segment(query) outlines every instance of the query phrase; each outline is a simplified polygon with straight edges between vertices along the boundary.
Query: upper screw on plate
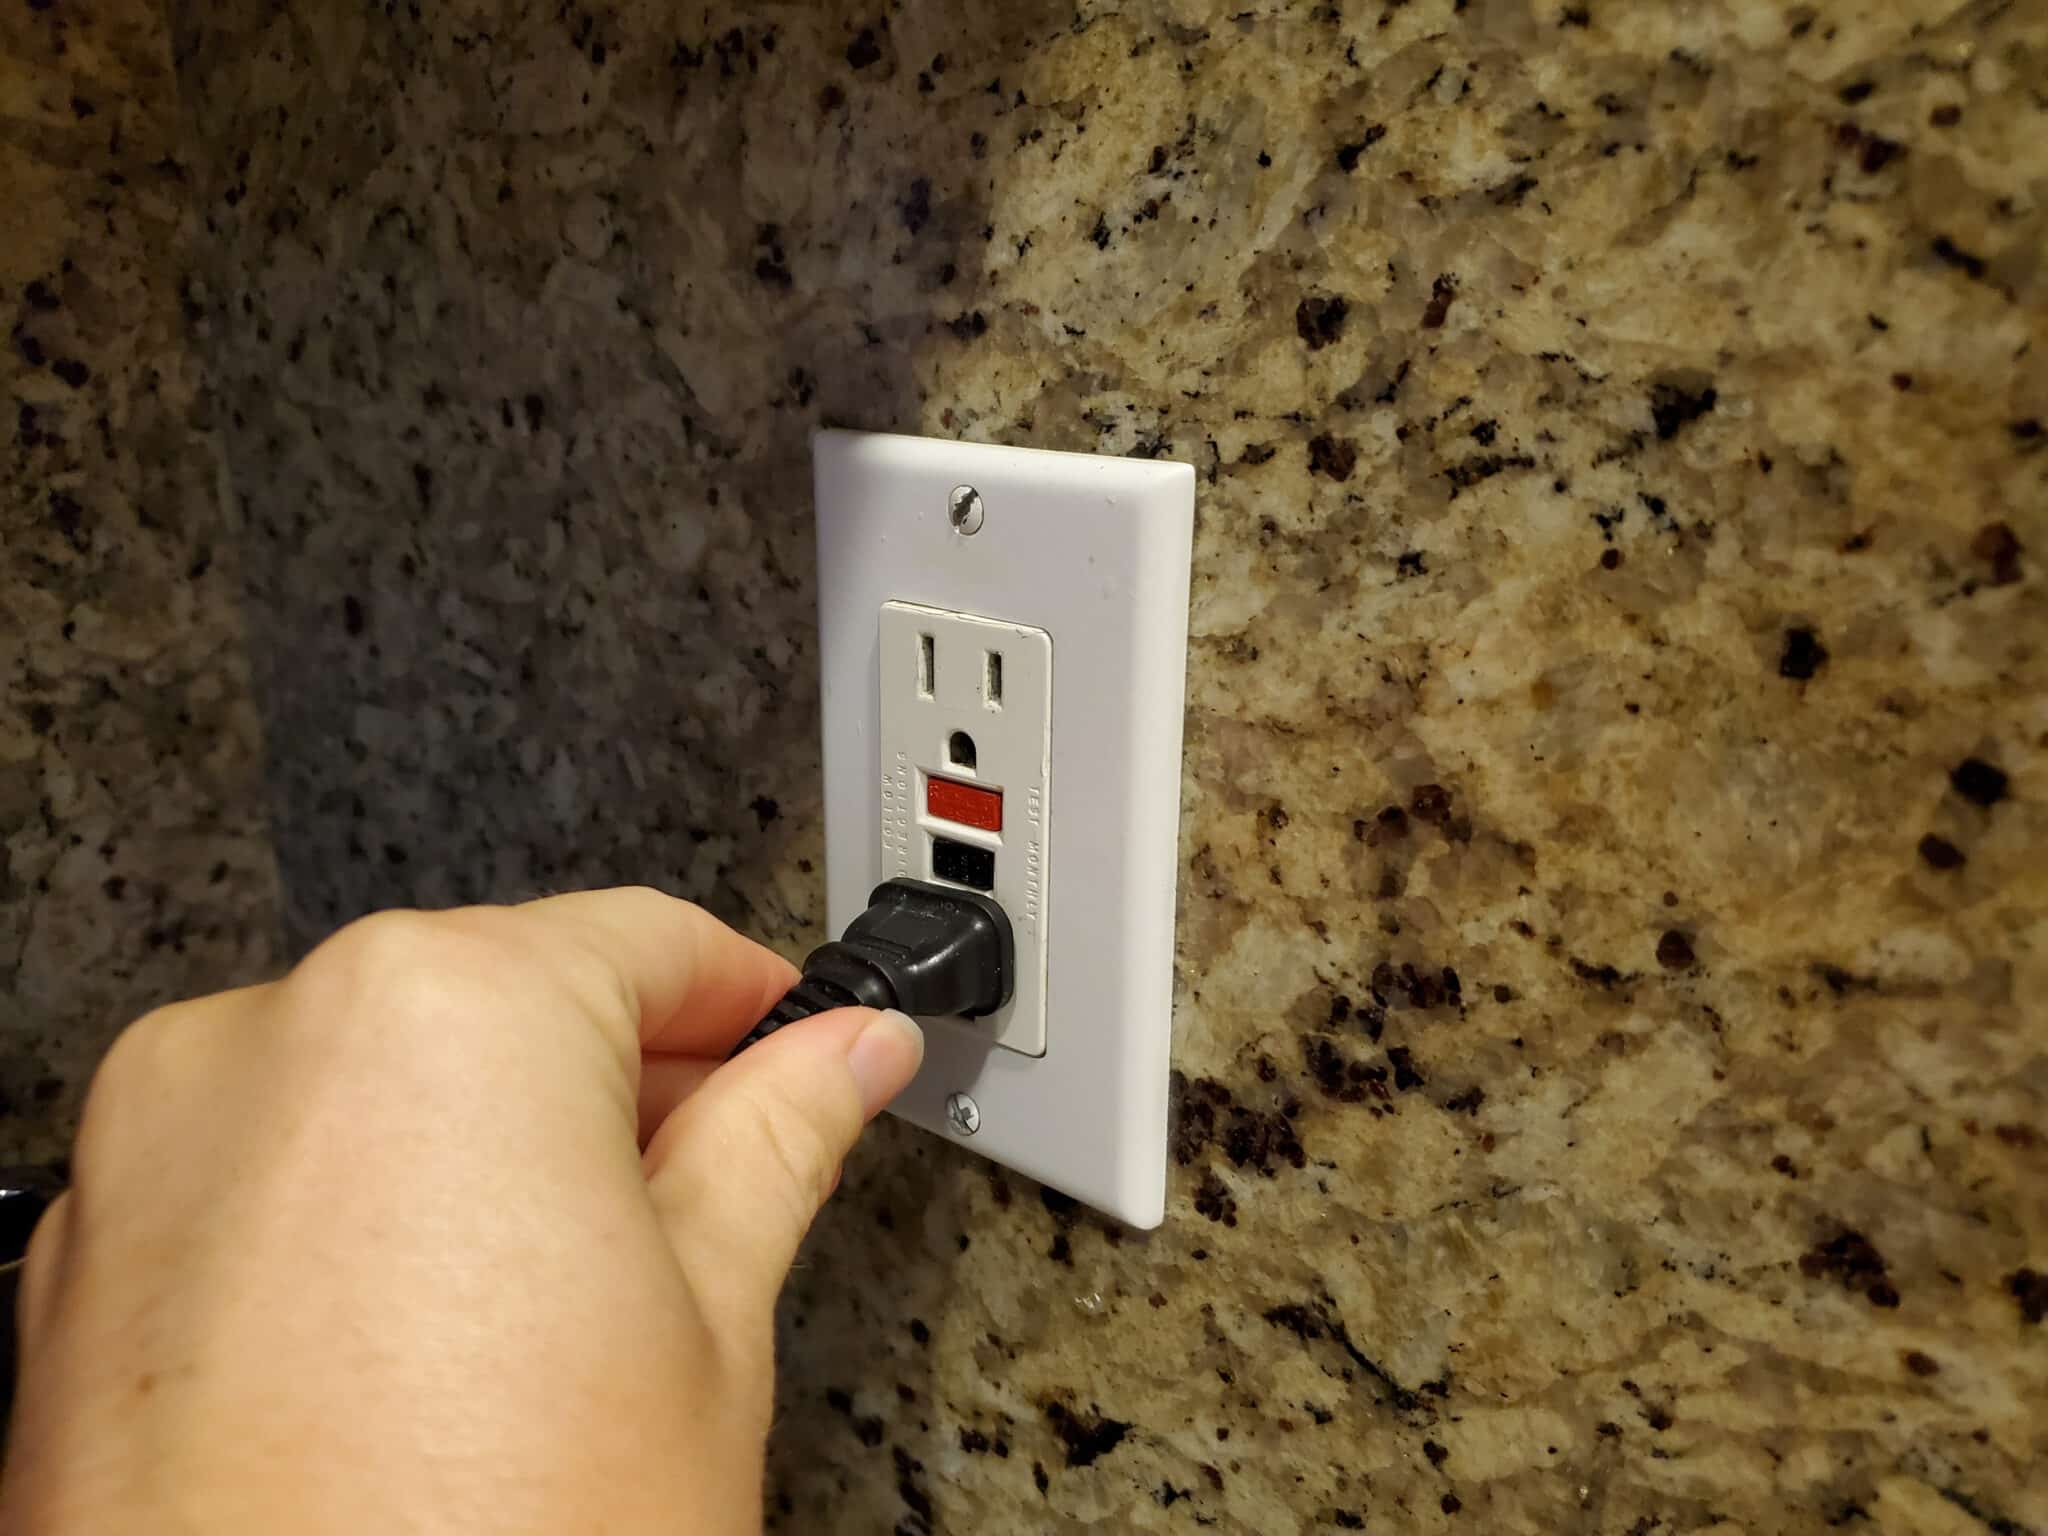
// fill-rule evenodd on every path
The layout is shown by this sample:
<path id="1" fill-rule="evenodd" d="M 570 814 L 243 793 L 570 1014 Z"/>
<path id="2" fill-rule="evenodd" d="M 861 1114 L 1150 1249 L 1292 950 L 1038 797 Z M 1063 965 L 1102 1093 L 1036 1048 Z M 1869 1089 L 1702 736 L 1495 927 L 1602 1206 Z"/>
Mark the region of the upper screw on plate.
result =
<path id="1" fill-rule="evenodd" d="M 949 497 L 949 518 L 954 529 L 964 535 L 972 535 L 979 531 L 985 519 L 985 508 L 979 492 L 971 486 L 962 485 L 954 488 Z"/>

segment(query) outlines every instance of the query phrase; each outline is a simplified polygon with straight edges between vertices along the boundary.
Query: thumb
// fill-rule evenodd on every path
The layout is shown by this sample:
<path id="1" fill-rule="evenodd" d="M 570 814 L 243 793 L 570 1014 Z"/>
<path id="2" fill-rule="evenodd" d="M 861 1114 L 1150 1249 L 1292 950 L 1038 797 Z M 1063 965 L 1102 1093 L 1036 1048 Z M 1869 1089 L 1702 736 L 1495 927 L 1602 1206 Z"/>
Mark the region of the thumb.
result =
<path id="1" fill-rule="evenodd" d="M 908 1084 L 923 1059 L 923 1036 L 915 1022 L 901 1013 L 847 1008 L 796 1022 L 722 1065 L 668 1117 L 648 1145 L 643 1164 L 659 1218 L 694 1294 L 714 1322 L 743 1326 L 771 1321 L 774 1302 L 803 1238 L 837 1182 L 840 1166 L 867 1122 Z"/>

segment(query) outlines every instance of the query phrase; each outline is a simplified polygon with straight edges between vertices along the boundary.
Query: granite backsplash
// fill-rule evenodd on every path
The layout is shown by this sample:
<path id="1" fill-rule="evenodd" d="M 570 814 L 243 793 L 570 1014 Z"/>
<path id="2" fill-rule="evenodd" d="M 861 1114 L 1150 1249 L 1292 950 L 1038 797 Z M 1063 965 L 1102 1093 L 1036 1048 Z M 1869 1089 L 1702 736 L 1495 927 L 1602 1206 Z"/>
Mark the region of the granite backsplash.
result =
<path id="1" fill-rule="evenodd" d="M 3 16 L 14 341 L 0 775 L 0 1071 L 13 1143 L 50 1145 L 112 1025 L 157 998 L 259 972 L 359 911 L 627 879 L 665 883 L 795 953 L 822 918 L 808 433 L 829 424 L 1188 460 L 1200 473 L 1183 818 L 1174 1176 L 1166 1227 L 1133 1234 L 920 1134 L 885 1124 L 857 1157 L 787 1296 L 772 1522 L 786 1532 L 1494 1530 L 2048 1532 L 2048 604 L 2048 7 L 2035 3 L 1660 6 L 1542 0 L 544 6 L 231 0 L 163 18 L 142 3 L 18 0 Z"/>
<path id="2" fill-rule="evenodd" d="M 91 5 L 0 2 L 0 320 L 10 331 L 0 355 L 0 476 L 0 1104 L 0 1163 L 61 1160 L 91 1070 L 119 1027 L 154 1004 L 263 975 L 282 944 L 261 741 L 240 612 L 239 548 L 221 507 L 221 441 L 208 425 L 184 279 L 196 217 L 165 18 L 151 5 Z"/>

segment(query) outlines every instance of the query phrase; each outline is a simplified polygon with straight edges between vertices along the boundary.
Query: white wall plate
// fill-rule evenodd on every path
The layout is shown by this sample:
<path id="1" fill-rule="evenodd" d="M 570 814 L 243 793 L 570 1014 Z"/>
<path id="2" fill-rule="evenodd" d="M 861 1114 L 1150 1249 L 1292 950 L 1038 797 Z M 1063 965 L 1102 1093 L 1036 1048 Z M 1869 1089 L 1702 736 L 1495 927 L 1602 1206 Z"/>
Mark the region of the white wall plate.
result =
<path id="1" fill-rule="evenodd" d="M 915 674 L 922 609 L 949 645 L 969 645 L 979 634 L 1049 637 L 1050 770 L 1041 789 L 1043 1032 L 1008 1036 L 1006 1020 L 927 1020 L 925 1064 L 895 1113 L 1137 1226 L 1156 1226 L 1164 1214 L 1177 837 L 1194 484 L 1191 465 L 827 431 L 815 440 L 829 926 L 836 935 L 863 909 L 875 884 L 896 873 L 929 874 L 933 819 L 923 815 L 923 773 L 951 773 L 937 735 L 912 709 L 891 725 L 892 752 L 912 762 L 883 761 L 884 610 L 895 604 L 890 679 Z M 996 894 L 1019 924 L 1006 861 L 1028 856 L 1030 843 L 1006 787 L 1002 835 L 960 840 L 994 848 Z M 1036 687 L 1005 651 L 1003 712 Z M 973 488 L 980 524 L 970 535 L 955 527 L 956 490 Z M 900 796 L 913 796 L 907 833 Z"/>

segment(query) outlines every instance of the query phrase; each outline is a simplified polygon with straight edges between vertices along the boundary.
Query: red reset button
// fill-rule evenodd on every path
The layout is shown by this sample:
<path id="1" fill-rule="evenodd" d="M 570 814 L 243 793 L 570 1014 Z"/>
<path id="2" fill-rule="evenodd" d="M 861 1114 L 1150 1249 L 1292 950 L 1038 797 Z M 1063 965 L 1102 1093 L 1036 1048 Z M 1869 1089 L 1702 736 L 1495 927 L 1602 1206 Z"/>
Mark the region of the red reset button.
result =
<path id="1" fill-rule="evenodd" d="M 932 817 L 991 832 L 1000 832 L 1002 828 L 1002 795 L 999 791 L 932 776 L 927 778 L 927 811 Z"/>

